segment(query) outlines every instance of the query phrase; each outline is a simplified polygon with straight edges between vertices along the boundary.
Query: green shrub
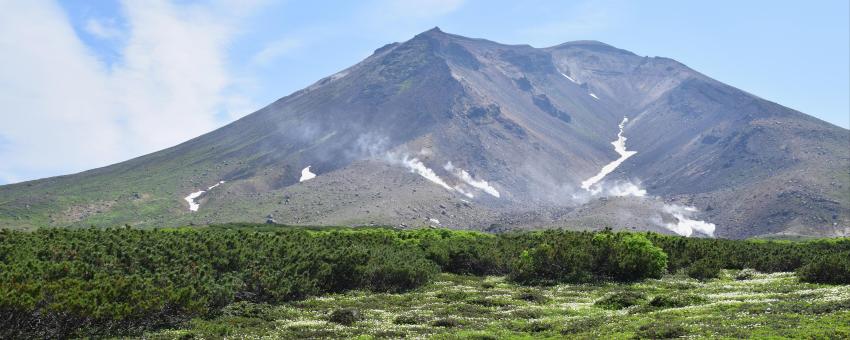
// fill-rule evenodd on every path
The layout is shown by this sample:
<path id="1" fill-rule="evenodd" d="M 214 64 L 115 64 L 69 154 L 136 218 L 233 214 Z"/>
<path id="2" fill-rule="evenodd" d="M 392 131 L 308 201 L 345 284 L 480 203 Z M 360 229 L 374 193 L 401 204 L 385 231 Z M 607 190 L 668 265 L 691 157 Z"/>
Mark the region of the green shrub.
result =
<path id="1" fill-rule="evenodd" d="M 393 319 L 393 323 L 399 325 L 411 325 L 424 324 L 427 322 L 427 318 L 421 315 L 415 314 L 406 314 L 404 315 L 400 315 Z"/>
<path id="2" fill-rule="evenodd" d="M 735 279 L 740 281 L 753 279 L 758 273 L 758 271 L 748 268 L 746 268 L 741 270 L 735 275 Z"/>
<path id="3" fill-rule="evenodd" d="M 645 303 L 647 299 L 645 295 L 641 293 L 632 291 L 622 291 L 620 292 L 616 292 L 608 295 L 595 302 L 594 305 L 600 308 L 612 310 L 617 310 Z"/>
<path id="4" fill-rule="evenodd" d="M 438 327 L 453 328 L 461 326 L 462 324 L 459 320 L 452 318 L 441 318 L 443 319 L 438 319 L 432 322 L 431 325 L 435 327 Z"/>
<path id="5" fill-rule="evenodd" d="M 598 233 L 593 240 L 601 247 L 597 251 L 602 253 L 597 258 L 600 267 L 604 270 L 604 274 L 620 281 L 630 281 L 648 278 L 660 278 L 666 272 L 667 264 L 667 254 L 657 247 L 642 234 L 628 233 Z"/>
<path id="6" fill-rule="evenodd" d="M 546 303 L 549 299 L 545 296 L 539 292 L 530 290 L 524 290 L 517 294 L 515 298 L 519 300 L 537 303 Z"/>
<path id="7" fill-rule="evenodd" d="M 846 253 L 834 254 L 823 256 L 800 268 L 797 273 L 802 281 L 814 283 L 839 284 L 850 284 L 850 252 Z"/>
<path id="8" fill-rule="evenodd" d="M 328 321 L 347 326 L 349 326 L 362 319 L 360 313 L 357 309 L 352 308 L 336 309 L 328 316 Z"/>
<path id="9" fill-rule="evenodd" d="M 655 246 L 642 234 L 628 233 L 613 233 L 609 231 L 599 233 L 550 231 L 538 234 L 538 243 L 521 252 L 519 258 L 510 264 L 508 275 L 510 280 L 523 284 L 552 284 L 564 282 L 578 283 L 609 279 L 620 281 L 630 281 L 648 278 L 660 278 L 667 269 L 667 255 L 659 248 Z"/>
<path id="10" fill-rule="evenodd" d="M 721 270 L 719 262 L 714 259 L 709 258 L 705 258 L 699 260 L 695 262 L 689 267 L 686 270 L 687 275 L 692 278 L 700 280 L 705 280 L 719 277 Z"/>
<path id="11" fill-rule="evenodd" d="M 648 304 L 649 306 L 661 309 L 668 308 L 677 308 L 704 303 L 706 300 L 699 296 L 687 294 L 677 294 L 673 295 L 660 295 L 653 297 Z"/>
<path id="12" fill-rule="evenodd" d="M 688 331 L 683 325 L 668 322 L 658 321 L 640 326 L 637 333 L 639 338 L 654 339 L 667 339 L 680 338 L 688 335 Z"/>

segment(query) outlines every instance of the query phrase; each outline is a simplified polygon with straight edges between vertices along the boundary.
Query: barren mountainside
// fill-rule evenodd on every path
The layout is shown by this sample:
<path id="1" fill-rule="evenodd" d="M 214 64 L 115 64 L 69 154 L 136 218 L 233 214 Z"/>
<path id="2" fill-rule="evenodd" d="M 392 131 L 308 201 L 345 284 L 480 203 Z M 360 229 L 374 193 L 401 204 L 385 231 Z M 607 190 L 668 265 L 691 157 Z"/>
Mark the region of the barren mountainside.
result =
<path id="1" fill-rule="evenodd" d="M 547 48 L 503 44 L 444 33 L 436 27 L 405 42 L 386 45 L 359 63 L 319 81 L 229 125 L 176 146 L 118 164 L 71 175 L 0 186 L 0 226 L 25 229 L 52 226 L 114 226 L 126 224 L 147 227 L 244 221 L 312 225 L 387 225 L 409 227 L 426 225 L 495 231 L 523 228 L 626 229 L 648 230 L 692 236 L 743 237 L 776 235 L 827 236 L 850 235 L 850 131 L 715 81 L 672 59 L 640 56 L 596 41 L 575 41 Z"/>

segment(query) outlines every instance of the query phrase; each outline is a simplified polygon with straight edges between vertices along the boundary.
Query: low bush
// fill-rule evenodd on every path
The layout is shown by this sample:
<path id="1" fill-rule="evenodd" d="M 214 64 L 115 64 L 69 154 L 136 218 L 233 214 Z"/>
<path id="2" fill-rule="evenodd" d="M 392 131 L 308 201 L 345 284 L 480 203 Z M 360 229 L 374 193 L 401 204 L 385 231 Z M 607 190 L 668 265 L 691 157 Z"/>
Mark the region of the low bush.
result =
<path id="1" fill-rule="evenodd" d="M 438 319 L 432 322 L 431 325 L 435 327 L 453 328 L 461 326 L 462 324 L 459 320 L 452 318 L 441 318 L 443 319 Z"/>
<path id="2" fill-rule="evenodd" d="M 671 308 L 676 308 L 705 303 L 705 299 L 699 296 L 687 294 L 677 294 L 673 295 L 659 295 L 654 297 L 649 301 L 648 306 L 660 309 Z"/>
<path id="3" fill-rule="evenodd" d="M 424 324 L 427 322 L 427 318 L 421 315 L 413 314 L 406 314 L 404 315 L 400 315 L 393 319 L 393 323 L 399 325 L 413 325 Z"/>
<path id="4" fill-rule="evenodd" d="M 539 243 L 522 252 L 517 260 L 509 267 L 508 278 L 516 282 L 526 284 L 552 284 L 565 282 L 578 283 L 610 279 L 621 281 L 630 281 L 648 278 L 660 278 L 667 269 L 667 255 L 659 248 L 653 245 L 643 234 L 627 233 L 613 233 L 609 231 L 599 233 L 547 231 L 540 234 Z"/>
<path id="5" fill-rule="evenodd" d="M 385 228 L 297 228 L 278 226 L 234 224 L 199 228 L 184 228 L 159 230 L 115 229 L 44 229 L 28 232 L 0 229 L 0 338 L 121 337 L 222 313 L 226 316 L 253 318 L 267 313 L 268 305 L 324 294 L 359 289 L 380 292 L 403 292 L 429 283 L 439 271 L 471 275 L 506 275 L 509 280 L 529 285 L 610 281 L 630 281 L 659 277 L 668 271 L 684 270 L 691 276 L 702 280 L 717 276 L 721 269 L 752 268 L 761 272 L 796 271 L 804 282 L 850 284 L 850 239 L 817 240 L 805 242 L 734 240 L 688 238 L 647 233 L 581 232 L 555 230 L 498 234 L 432 229 L 399 231 Z M 667 308 L 696 302 L 686 298 L 658 296 L 640 308 Z M 599 306 L 624 306 L 638 301 L 627 296 L 609 297 Z M 546 298 L 530 290 L 514 298 L 535 302 L 546 302 Z M 440 297 L 452 301 L 466 301 L 474 298 L 461 292 Z M 510 304 L 517 301 L 475 300 L 486 305 Z M 491 307 L 460 303 L 471 310 Z M 495 284 L 485 282 L 481 285 L 495 288 Z M 745 278 L 746 269 L 737 276 Z M 690 284 L 678 288 L 686 291 Z"/>
<path id="6" fill-rule="evenodd" d="M 847 253 L 833 254 L 823 256 L 800 268 L 797 273 L 801 280 L 805 282 L 833 284 L 850 284 L 850 252 Z"/>
<path id="7" fill-rule="evenodd" d="M 621 292 L 616 292 L 608 295 L 595 302 L 594 305 L 600 308 L 612 310 L 617 310 L 641 304 L 647 301 L 646 296 L 642 293 L 630 291 L 623 291 Z"/>
<path id="8" fill-rule="evenodd" d="M 658 321 L 640 326 L 637 333 L 638 338 L 647 339 L 667 339 L 680 338 L 688 335 L 688 329 L 679 324 L 661 321 Z"/>
<path id="9" fill-rule="evenodd" d="M 530 290 L 524 290 L 515 296 L 516 299 L 530 302 L 539 303 L 546 303 L 549 299 L 545 296 L 538 292 Z"/>
<path id="10" fill-rule="evenodd" d="M 349 326 L 362 319 L 358 310 L 353 308 L 336 309 L 328 316 L 328 321 L 347 326 Z"/>
<path id="11" fill-rule="evenodd" d="M 700 280 L 706 280 L 719 277 L 721 271 L 721 267 L 720 262 L 712 258 L 704 258 L 695 262 L 686 269 L 686 273 L 689 277 Z"/>
<path id="12" fill-rule="evenodd" d="M 745 268 L 737 272 L 735 276 L 735 279 L 740 281 L 753 279 L 758 273 L 758 271 L 749 268 Z"/>

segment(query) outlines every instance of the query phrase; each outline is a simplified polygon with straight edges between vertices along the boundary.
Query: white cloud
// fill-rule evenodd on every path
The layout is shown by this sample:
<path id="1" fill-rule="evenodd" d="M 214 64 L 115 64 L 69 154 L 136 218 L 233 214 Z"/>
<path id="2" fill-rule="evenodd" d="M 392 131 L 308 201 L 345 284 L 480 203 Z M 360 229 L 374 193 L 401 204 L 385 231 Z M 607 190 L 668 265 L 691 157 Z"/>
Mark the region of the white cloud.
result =
<path id="1" fill-rule="evenodd" d="M 541 20 L 538 24 L 519 30 L 519 38 L 536 46 L 545 46 L 562 43 L 567 41 L 589 39 L 600 33 L 618 25 L 625 20 L 624 18 L 629 12 L 628 8 L 629 4 L 621 0 L 594 0 L 575 3 L 569 3 L 557 9 L 553 9 L 552 13 L 563 13 L 559 18 L 552 20 Z"/>
<path id="2" fill-rule="evenodd" d="M 463 4 L 465 0 L 394 0 L 384 3 L 386 9 L 397 16 L 425 18 L 443 15 L 450 13 L 460 8 Z"/>
<path id="3" fill-rule="evenodd" d="M 55 3 L 38 1 L 3 1 L 3 9 L 0 14 L 0 80 L 0 103 L 2 107 L 0 133 L 8 146 L 0 150 L 0 179 L 11 181 L 83 170 L 112 163 L 174 145 L 208 131 L 223 123 L 217 117 L 231 109 L 245 110 L 250 102 L 234 85 L 226 64 L 226 48 L 252 7 L 240 2 L 219 1 L 209 5 L 175 5 L 166 1 L 122 2 L 127 30 L 119 61 L 108 70 L 77 37 L 67 17 Z M 92 34 L 106 36 L 116 33 L 97 26 L 90 21 L 85 28 Z M 234 114 L 226 113 L 224 117 L 233 118 Z"/>
<path id="4" fill-rule="evenodd" d="M 283 38 L 269 43 L 251 58 L 251 63 L 257 65 L 266 66 L 283 56 L 302 46 L 302 42 L 300 40 L 292 38 Z"/>

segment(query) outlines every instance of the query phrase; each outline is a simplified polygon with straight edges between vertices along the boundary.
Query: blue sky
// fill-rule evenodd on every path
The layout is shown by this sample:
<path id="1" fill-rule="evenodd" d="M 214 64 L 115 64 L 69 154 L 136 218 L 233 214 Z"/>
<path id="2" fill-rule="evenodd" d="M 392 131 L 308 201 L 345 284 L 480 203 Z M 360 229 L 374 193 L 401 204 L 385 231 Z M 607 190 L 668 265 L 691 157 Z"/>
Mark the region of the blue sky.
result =
<path id="1" fill-rule="evenodd" d="M 45 1 L 0 0 L 3 10 L 0 17 L 0 104 L 4 108 L 0 130 L 0 184 L 75 172 L 121 161 L 171 146 L 221 126 L 358 61 L 388 42 L 403 41 L 436 25 L 446 32 L 508 43 L 545 47 L 572 40 L 597 39 L 641 55 L 670 57 L 725 83 L 846 128 L 850 125 L 850 8 L 847 0 L 803 1 L 628 1 L 604 0 L 551 1 L 417 0 L 316 1 L 251 0 Z"/>

